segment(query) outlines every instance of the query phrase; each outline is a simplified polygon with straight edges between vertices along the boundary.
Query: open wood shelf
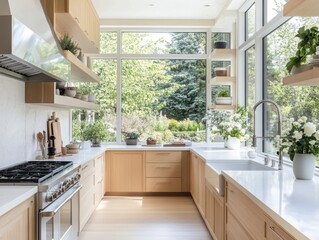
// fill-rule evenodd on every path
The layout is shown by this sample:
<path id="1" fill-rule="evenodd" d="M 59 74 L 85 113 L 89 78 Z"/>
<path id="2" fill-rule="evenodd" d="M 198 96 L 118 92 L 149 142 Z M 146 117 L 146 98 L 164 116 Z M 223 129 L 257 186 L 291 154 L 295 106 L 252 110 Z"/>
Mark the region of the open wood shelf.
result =
<path id="1" fill-rule="evenodd" d="M 236 50 L 234 49 L 214 49 L 214 50 L 211 54 L 211 55 L 212 60 L 230 60 L 234 58 L 235 58 L 236 52 Z"/>
<path id="2" fill-rule="evenodd" d="M 299 73 L 283 78 L 283 83 L 284 85 L 295 86 L 319 86 L 319 69 L 318 67 L 314 67 L 316 68 Z"/>
<path id="3" fill-rule="evenodd" d="M 56 95 L 55 92 L 55 83 L 51 82 L 48 83 L 44 82 L 29 82 L 25 84 L 25 102 L 29 104 L 34 104 L 47 106 L 63 108 L 72 109 L 90 109 L 94 110 L 99 108 L 99 105 L 91 102 L 87 102 L 82 100 L 66 96 Z"/>
<path id="4" fill-rule="evenodd" d="M 100 80 L 100 78 L 90 69 L 73 54 L 69 51 L 63 51 L 65 58 L 70 61 L 71 65 L 71 73 L 72 77 L 71 81 L 80 82 L 99 82 Z"/>
<path id="5" fill-rule="evenodd" d="M 227 76 L 225 77 L 215 77 L 210 80 L 210 83 L 213 85 L 231 85 L 236 83 L 236 77 L 231 77 Z"/>
<path id="6" fill-rule="evenodd" d="M 227 104 L 223 105 L 220 105 L 212 104 L 211 109 L 222 110 L 235 110 L 235 106 L 233 105 L 225 105 Z"/>
<path id="7" fill-rule="evenodd" d="M 289 0 L 284 6 L 283 11 L 283 15 L 286 16 L 318 16 L 319 14 L 319 7 L 318 0 Z"/>

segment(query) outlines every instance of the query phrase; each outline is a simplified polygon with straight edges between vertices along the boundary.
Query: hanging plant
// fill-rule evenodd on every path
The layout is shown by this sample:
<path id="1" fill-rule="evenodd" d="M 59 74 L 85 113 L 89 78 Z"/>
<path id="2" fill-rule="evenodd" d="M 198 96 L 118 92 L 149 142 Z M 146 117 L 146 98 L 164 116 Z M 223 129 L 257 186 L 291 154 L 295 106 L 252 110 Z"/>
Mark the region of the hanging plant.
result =
<path id="1" fill-rule="evenodd" d="M 296 36 L 300 39 L 300 41 L 297 46 L 297 50 L 295 56 L 290 58 L 290 59 L 286 65 L 286 68 L 290 74 L 293 67 L 300 67 L 302 63 L 306 63 L 307 59 L 307 57 L 315 54 L 316 52 L 316 48 L 319 44 L 319 34 L 318 27 L 313 27 L 309 29 L 305 29 L 304 25 L 303 27 L 299 28 L 298 33 Z"/>

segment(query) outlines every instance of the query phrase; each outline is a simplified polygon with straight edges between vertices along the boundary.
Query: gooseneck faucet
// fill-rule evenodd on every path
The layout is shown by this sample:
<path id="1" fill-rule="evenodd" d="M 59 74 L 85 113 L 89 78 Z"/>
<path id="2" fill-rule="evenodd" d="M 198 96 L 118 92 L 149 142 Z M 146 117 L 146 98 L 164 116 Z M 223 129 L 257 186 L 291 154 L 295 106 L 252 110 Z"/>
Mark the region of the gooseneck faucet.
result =
<path id="1" fill-rule="evenodd" d="M 265 137 L 256 137 L 256 108 L 261 104 L 265 103 L 269 103 L 274 105 L 277 111 L 278 118 L 278 134 L 281 139 L 282 133 L 282 123 L 280 109 L 278 105 L 275 101 L 267 99 L 266 99 L 258 101 L 254 106 L 253 109 L 254 124 L 253 127 L 253 138 L 252 147 L 256 147 L 257 142 L 256 139 L 259 138 L 267 138 Z M 282 170 L 283 168 L 283 156 L 282 151 L 280 146 L 278 151 L 279 155 L 279 159 L 278 170 Z"/>

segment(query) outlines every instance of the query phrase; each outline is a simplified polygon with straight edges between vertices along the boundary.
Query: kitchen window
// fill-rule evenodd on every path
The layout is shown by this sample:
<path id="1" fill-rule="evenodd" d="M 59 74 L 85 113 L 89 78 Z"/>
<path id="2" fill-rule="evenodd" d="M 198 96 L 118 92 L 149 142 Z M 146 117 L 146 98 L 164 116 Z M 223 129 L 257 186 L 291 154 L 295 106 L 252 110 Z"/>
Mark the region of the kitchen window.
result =
<path id="1" fill-rule="evenodd" d="M 101 81 L 98 85 L 82 84 L 81 89 L 89 89 L 97 95 L 97 102 L 100 106 L 99 110 L 94 112 L 86 111 L 73 111 L 73 138 L 84 140 L 85 128 L 90 128 L 94 122 L 102 122 L 98 130 L 103 133 L 102 141 L 119 143 L 124 141 L 123 133 L 131 131 L 137 131 L 141 134 L 139 141 L 145 140 L 150 136 L 158 137 L 167 142 L 173 139 L 187 139 L 195 142 L 206 141 L 206 126 L 202 120 L 206 112 L 206 62 L 208 57 L 207 52 L 207 31 L 183 32 L 155 32 L 133 31 L 101 32 L 101 54 L 92 56 L 94 71 L 100 76 Z"/>
<path id="2" fill-rule="evenodd" d="M 245 16 L 245 27 L 246 25 L 245 32 L 245 39 L 247 39 L 254 35 L 256 28 L 256 20 L 255 22 L 256 11 L 255 4 L 254 4 L 246 11 Z"/>
<path id="3" fill-rule="evenodd" d="M 239 68 L 239 76 L 243 76 L 245 80 L 245 96 L 241 96 L 240 102 L 244 102 L 249 109 L 256 102 L 262 99 L 271 99 L 275 101 L 279 104 L 283 118 L 283 133 L 289 126 L 289 122 L 291 118 L 298 118 L 304 115 L 310 120 L 318 124 L 319 114 L 319 106 L 316 100 L 319 96 L 319 87 L 298 87 L 286 86 L 282 84 L 282 80 L 288 73 L 285 66 L 291 56 L 295 55 L 298 39 L 294 37 L 301 26 L 309 27 L 314 26 L 319 26 L 319 18 L 315 17 L 308 18 L 304 17 L 284 17 L 280 14 L 285 0 L 255 0 L 255 11 L 263 14 L 256 15 L 255 24 L 263 22 L 263 16 L 265 16 L 264 23 L 258 30 L 258 34 L 252 31 L 240 32 L 239 39 L 246 39 L 238 48 L 239 58 L 245 60 L 245 64 L 241 64 Z M 277 133 L 277 114 L 271 105 L 264 104 L 258 108 L 256 122 L 256 131 L 258 135 L 263 135 L 267 137 L 274 137 Z M 259 139 L 257 145 L 257 151 L 276 155 L 278 148 L 275 144 L 273 138 L 268 138 L 262 141 Z M 241 9 L 241 21 L 238 26 L 243 29 L 253 29 L 254 24 L 250 21 L 247 21 L 249 15 L 249 11 L 253 11 L 250 4 Z M 247 33 L 252 33 L 249 39 Z"/>

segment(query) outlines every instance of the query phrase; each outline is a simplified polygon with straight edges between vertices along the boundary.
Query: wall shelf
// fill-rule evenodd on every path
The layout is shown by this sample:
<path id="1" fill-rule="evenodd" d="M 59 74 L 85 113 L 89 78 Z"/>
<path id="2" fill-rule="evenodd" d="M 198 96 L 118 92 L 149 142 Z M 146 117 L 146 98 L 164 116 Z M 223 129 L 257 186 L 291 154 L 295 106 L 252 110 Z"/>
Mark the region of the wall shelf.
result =
<path id="1" fill-rule="evenodd" d="M 214 49 L 214 50 L 211 54 L 211 58 L 214 60 L 230 60 L 234 59 L 236 54 L 236 50 L 234 49 Z"/>
<path id="2" fill-rule="evenodd" d="M 318 16 L 319 12 L 319 7 L 318 0 L 289 0 L 284 6 L 283 11 L 283 15 L 286 16 Z"/>
<path id="3" fill-rule="evenodd" d="M 71 73 L 72 77 L 71 81 L 80 82 L 99 82 L 100 80 L 100 78 L 90 69 L 73 54 L 69 51 L 63 51 L 63 53 L 66 59 L 70 61 L 71 65 Z"/>
<path id="4" fill-rule="evenodd" d="M 212 104 L 211 108 L 217 110 L 235 110 L 235 105 L 225 105 L 227 104 L 223 105 L 220 105 Z"/>
<path id="5" fill-rule="evenodd" d="M 236 77 L 231 77 L 227 76 L 225 77 L 215 77 L 210 80 L 210 83 L 213 85 L 231 85 L 236 83 Z"/>
<path id="6" fill-rule="evenodd" d="M 284 85 L 295 86 L 319 86 L 319 69 L 318 67 L 314 67 L 316 68 L 299 73 L 283 78 L 283 83 Z"/>
<path id="7" fill-rule="evenodd" d="M 56 84 L 52 82 L 27 82 L 25 85 L 25 102 L 30 104 L 34 104 L 61 108 L 74 109 L 90 109 L 95 110 L 99 108 L 99 105 L 91 102 L 82 101 L 82 100 L 66 96 L 56 95 L 55 92 Z"/>

